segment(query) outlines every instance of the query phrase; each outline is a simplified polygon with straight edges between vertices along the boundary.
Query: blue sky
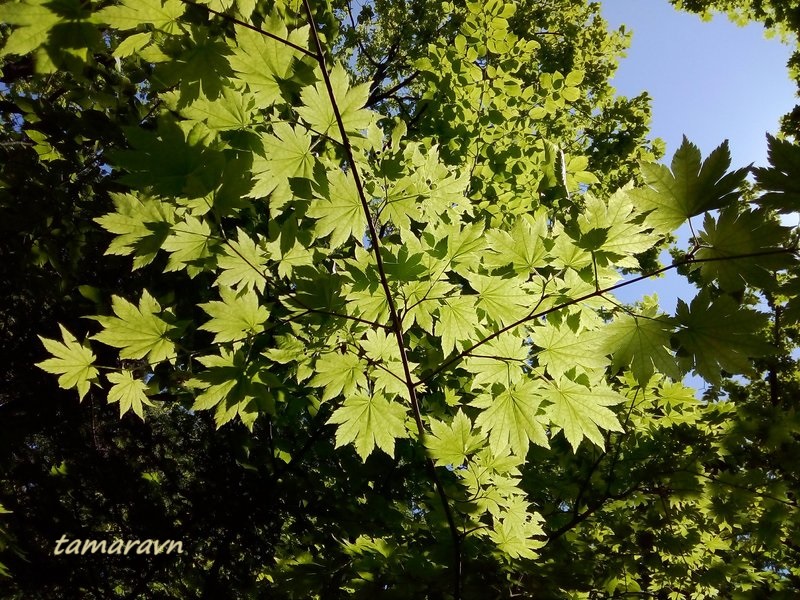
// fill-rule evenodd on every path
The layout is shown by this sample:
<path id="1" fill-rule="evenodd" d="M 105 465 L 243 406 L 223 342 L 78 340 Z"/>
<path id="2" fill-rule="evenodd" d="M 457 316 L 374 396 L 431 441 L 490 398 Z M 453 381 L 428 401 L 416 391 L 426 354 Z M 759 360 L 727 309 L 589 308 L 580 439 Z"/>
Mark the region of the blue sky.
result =
<path id="1" fill-rule="evenodd" d="M 694 15 L 677 11 L 665 0 L 602 0 L 603 14 L 613 28 L 625 23 L 634 34 L 627 58 L 623 59 L 613 84 L 621 95 L 633 95 L 647 89 L 653 98 L 653 134 L 667 141 L 667 155 L 671 156 L 679 144 L 684 133 L 707 154 L 727 137 L 730 141 L 734 167 L 744 166 L 752 162 L 763 165 L 766 161 L 765 133 L 777 131 L 779 118 L 795 105 L 795 87 L 789 78 L 786 65 L 792 50 L 775 38 L 766 40 L 762 26 L 754 24 L 739 28 L 721 14 L 708 23 Z"/>
<path id="2" fill-rule="evenodd" d="M 739 28 L 721 14 L 708 23 L 694 15 L 678 12 L 665 0 L 603 0 L 603 14 L 613 29 L 624 23 L 633 33 L 632 44 L 613 82 L 619 94 L 633 96 L 646 89 L 653 99 L 652 135 L 666 140 L 667 148 L 667 163 L 685 135 L 700 148 L 704 157 L 724 140 L 729 139 L 734 167 L 766 164 L 767 151 L 765 133 L 778 131 L 780 117 L 795 105 L 795 87 L 789 78 L 786 66 L 792 49 L 775 38 L 766 40 L 763 28 L 755 24 Z M 625 288 L 617 294 L 622 300 L 630 302 L 646 294 L 657 293 L 664 309 L 673 312 L 678 297 L 689 298 L 694 294 L 681 276 L 669 275 L 660 279 Z M 687 228 L 680 232 L 684 241 L 689 238 Z"/>

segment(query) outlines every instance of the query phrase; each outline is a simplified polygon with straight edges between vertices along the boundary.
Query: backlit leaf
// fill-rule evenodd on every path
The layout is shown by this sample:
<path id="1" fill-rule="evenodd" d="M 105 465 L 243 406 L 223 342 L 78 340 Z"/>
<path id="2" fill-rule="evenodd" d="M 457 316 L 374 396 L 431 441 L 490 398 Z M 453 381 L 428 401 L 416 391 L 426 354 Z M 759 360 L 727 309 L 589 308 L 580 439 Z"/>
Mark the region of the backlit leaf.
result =
<path id="1" fill-rule="evenodd" d="M 683 143 L 674 155 L 670 169 L 657 163 L 642 163 L 642 171 L 647 187 L 631 190 L 631 194 L 643 211 L 652 211 L 647 221 L 659 231 L 670 232 L 676 229 L 689 218 L 709 210 L 722 208 L 739 197 L 738 189 L 746 177 L 746 168 L 727 173 L 731 161 L 727 141 L 717 148 L 702 163 L 699 149 L 684 137 Z"/>
<path id="2" fill-rule="evenodd" d="M 336 410 L 327 423 L 338 424 L 336 431 L 336 448 L 352 442 L 363 461 L 370 455 L 376 446 L 393 458 L 396 439 L 407 437 L 405 422 L 406 409 L 398 403 L 387 399 L 381 395 L 368 396 L 363 394 L 358 394 L 347 398 L 341 407 Z"/>
<path id="3" fill-rule="evenodd" d="M 493 452 L 498 453 L 508 445 L 514 454 L 524 458 L 528 453 L 529 441 L 548 448 L 548 441 L 543 424 L 547 420 L 540 414 L 540 406 L 544 398 L 542 394 L 542 385 L 531 379 L 527 379 L 497 394 L 483 394 L 470 404 L 471 406 L 483 409 L 475 421 L 476 426 L 489 434 L 489 443 Z"/>
<path id="4" fill-rule="evenodd" d="M 143 405 L 153 406 L 146 393 L 147 386 L 143 381 L 134 377 L 132 372 L 128 370 L 124 370 L 120 372 L 108 373 L 107 378 L 113 385 L 110 389 L 108 395 L 108 402 L 111 403 L 119 402 L 120 417 L 131 409 L 140 419 L 144 420 Z"/>
<path id="5" fill-rule="evenodd" d="M 144 289 L 138 307 L 118 296 L 112 296 L 112 308 L 115 316 L 92 317 L 103 326 L 104 330 L 92 337 L 103 343 L 120 349 L 120 357 L 131 359 L 147 358 L 149 362 L 156 363 L 174 356 L 174 342 L 167 336 L 173 327 L 156 315 L 161 312 L 161 305 Z"/>
<path id="6" fill-rule="evenodd" d="M 460 409 L 450 424 L 431 418 L 430 423 L 432 435 L 426 437 L 426 446 L 438 466 L 445 466 L 449 465 L 460 466 L 466 461 L 468 456 L 481 446 L 483 440 L 481 436 L 473 434 L 472 423 L 468 418 Z"/>
<path id="7" fill-rule="evenodd" d="M 75 337 L 65 328 L 59 324 L 63 342 L 38 336 L 46 350 L 54 356 L 36 364 L 40 368 L 49 373 L 59 375 L 58 382 L 60 387 L 65 389 L 76 388 L 81 401 L 91 386 L 96 380 L 99 370 L 93 365 L 96 357 L 87 343 L 79 343 Z"/>
<path id="8" fill-rule="evenodd" d="M 565 437 L 575 451 L 584 438 L 603 448 L 605 443 L 600 429 L 611 431 L 623 431 L 615 414 L 607 407 L 622 403 L 625 398 L 610 388 L 607 384 L 600 382 L 590 382 L 585 378 L 581 378 L 585 383 L 579 383 L 566 377 L 562 377 L 556 381 L 549 382 L 547 386 L 542 392 L 543 396 L 552 403 L 547 409 L 547 414 L 553 424 L 561 427 Z"/>
<path id="9" fill-rule="evenodd" d="M 258 297 L 253 290 L 246 288 L 238 294 L 234 291 L 223 287 L 219 289 L 222 301 L 214 301 L 199 305 L 212 319 L 201 325 L 199 329 L 215 333 L 214 343 L 237 341 L 263 331 L 265 322 L 269 316 L 268 308 L 260 304 Z"/>

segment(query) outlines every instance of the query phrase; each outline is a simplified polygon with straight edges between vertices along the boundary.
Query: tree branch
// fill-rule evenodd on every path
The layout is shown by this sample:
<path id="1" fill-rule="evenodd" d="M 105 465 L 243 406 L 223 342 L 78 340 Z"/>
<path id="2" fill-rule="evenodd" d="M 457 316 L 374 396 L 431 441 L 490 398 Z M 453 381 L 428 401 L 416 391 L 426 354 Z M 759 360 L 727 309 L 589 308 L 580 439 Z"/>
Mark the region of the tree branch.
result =
<path id="1" fill-rule="evenodd" d="M 391 324 L 400 354 L 406 385 L 415 422 L 418 430 L 420 442 L 424 445 L 425 430 L 403 338 L 402 324 L 389 285 L 380 250 L 380 239 L 369 206 L 361 177 L 331 82 L 326 63 L 324 53 L 309 0 L 303 2 L 316 51 L 316 55 L 337 123 L 346 159 L 353 176 L 357 191 L 366 219 L 381 286 L 386 297 L 390 312 Z M 443 507 L 453 543 L 454 591 L 454 600 L 461 600 L 461 538 L 443 485 L 437 474 L 432 459 L 426 455 L 425 462 L 428 473 L 434 484 Z"/>
<path id="2" fill-rule="evenodd" d="M 290 41 L 249 23 L 232 16 L 216 10 L 207 5 L 199 3 L 194 0 L 180 0 L 185 4 L 203 9 L 209 13 L 230 22 L 258 33 L 274 40 L 280 42 L 293 49 L 311 58 L 317 58 L 314 53 Z"/>
<path id="3" fill-rule="evenodd" d="M 476 349 L 505 333 L 515 329 L 521 325 L 579 303 L 640 282 L 688 264 L 697 263 L 736 260 L 783 254 L 797 254 L 797 248 L 781 248 L 769 250 L 723 257 L 713 257 L 701 259 L 696 258 L 691 254 L 681 260 L 624 282 L 574 298 L 566 302 L 539 312 L 533 312 L 485 337 L 441 364 L 435 369 L 416 383 L 417 386 L 424 384 L 453 364 L 468 356 Z"/>

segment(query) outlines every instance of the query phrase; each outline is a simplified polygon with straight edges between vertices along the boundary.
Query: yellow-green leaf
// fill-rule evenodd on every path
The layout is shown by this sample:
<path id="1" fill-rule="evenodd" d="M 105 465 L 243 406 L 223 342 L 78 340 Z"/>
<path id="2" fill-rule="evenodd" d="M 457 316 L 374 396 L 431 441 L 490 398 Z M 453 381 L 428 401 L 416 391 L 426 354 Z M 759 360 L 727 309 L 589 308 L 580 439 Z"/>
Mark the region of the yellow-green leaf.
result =
<path id="1" fill-rule="evenodd" d="M 95 356 L 86 342 L 81 343 L 63 326 L 59 324 L 63 342 L 38 336 L 47 351 L 54 356 L 36 364 L 38 367 L 49 373 L 59 375 L 58 383 L 61 388 L 67 389 L 76 388 L 81 401 L 89 389 L 91 384 L 95 382 L 99 371 L 93 365 Z"/>

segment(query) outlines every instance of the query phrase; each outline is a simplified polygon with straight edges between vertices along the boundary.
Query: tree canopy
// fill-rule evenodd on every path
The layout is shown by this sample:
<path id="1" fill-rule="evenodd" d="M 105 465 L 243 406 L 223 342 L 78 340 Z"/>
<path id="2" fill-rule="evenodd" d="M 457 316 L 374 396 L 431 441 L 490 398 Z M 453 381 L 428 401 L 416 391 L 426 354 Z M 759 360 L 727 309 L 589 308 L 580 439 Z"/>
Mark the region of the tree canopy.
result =
<path id="1" fill-rule="evenodd" d="M 798 512 L 798 376 L 794 358 L 798 312 L 797 232 L 780 218 L 796 211 L 800 148 L 787 137 L 769 137 L 770 165 L 732 169 L 727 141 L 705 157 L 687 138 L 668 164 L 659 163 L 664 144 L 648 138 L 649 97 L 620 98 L 609 83 L 628 38 L 607 28 L 597 4 L 579 0 L 448 2 L 382 0 L 369 3 L 235 0 L 26 0 L 1 3 L 0 198 L 5 298 L 2 309 L 8 361 L 1 393 L 0 575 L 11 597 L 318 598 L 358 597 L 441 598 L 795 598 L 800 588 L 800 516 Z M 52 555 L 60 535 L 76 538 L 181 539 L 188 551 L 179 556 Z M 673 271 L 696 285 L 669 315 L 646 293 L 648 280 Z M 682 382 L 692 372 L 711 384 L 703 397 Z M 614 295 L 621 287 L 642 289 L 641 301 L 625 304 Z M 690 246 L 679 247 L 673 232 L 689 223 Z"/>

